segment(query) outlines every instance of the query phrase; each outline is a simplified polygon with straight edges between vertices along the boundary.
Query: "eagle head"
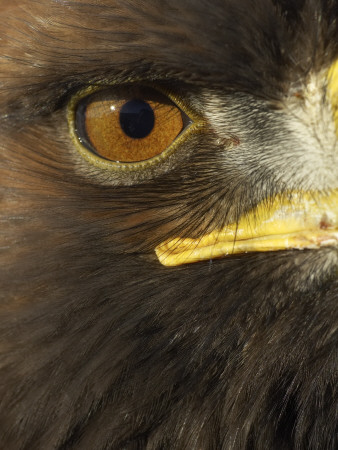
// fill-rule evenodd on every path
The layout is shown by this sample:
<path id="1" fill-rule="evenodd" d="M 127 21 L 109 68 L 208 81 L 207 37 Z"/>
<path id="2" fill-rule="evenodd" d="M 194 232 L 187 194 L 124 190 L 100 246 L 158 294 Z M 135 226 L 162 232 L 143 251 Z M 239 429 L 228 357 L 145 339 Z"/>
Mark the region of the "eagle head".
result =
<path id="1" fill-rule="evenodd" d="M 336 426 L 338 254 L 338 0 L 70 0 L 19 0 L 1 3 L 0 44 L 0 184 L 1 200 L 0 268 L 0 447 L 8 450 L 41 449 L 261 450 L 265 449 L 332 450 L 337 448 Z"/>

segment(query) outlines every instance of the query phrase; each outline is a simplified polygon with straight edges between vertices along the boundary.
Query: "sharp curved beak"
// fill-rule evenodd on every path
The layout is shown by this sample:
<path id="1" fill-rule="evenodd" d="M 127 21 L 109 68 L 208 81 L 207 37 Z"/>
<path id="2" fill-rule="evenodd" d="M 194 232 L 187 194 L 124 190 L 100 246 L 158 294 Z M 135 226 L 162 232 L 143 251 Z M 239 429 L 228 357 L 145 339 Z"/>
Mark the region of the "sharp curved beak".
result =
<path id="1" fill-rule="evenodd" d="M 166 266 L 173 266 L 224 257 L 228 255 L 252 252 L 261 252 L 297 249 L 318 249 L 325 246 L 338 246 L 338 190 L 334 190 L 331 194 L 327 195 L 316 192 L 310 193 L 294 192 L 286 196 L 278 196 L 272 200 L 266 200 L 241 218 L 238 223 L 233 223 L 220 230 L 216 230 L 198 239 L 176 237 L 162 243 L 156 247 L 155 252 L 160 262 Z"/>

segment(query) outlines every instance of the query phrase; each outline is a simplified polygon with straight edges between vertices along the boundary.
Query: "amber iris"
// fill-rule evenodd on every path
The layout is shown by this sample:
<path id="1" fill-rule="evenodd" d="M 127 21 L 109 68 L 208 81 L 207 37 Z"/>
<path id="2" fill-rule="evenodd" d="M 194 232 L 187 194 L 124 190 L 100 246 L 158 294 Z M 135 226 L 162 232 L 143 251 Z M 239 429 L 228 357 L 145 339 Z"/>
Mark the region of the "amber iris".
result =
<path id="1" fill-rule="evenodd" d="M 79 102 L 76 112 L 76 128 L 78 136 L 83 144 L 94 153 L 105 159 L 118 162 L 136 162 L 148 160 L 158 155 L 168 148 L 184 128 L 183 112 L 166 96 L 150 88 L 138 88 L 128 87 L 116 89 L 112 87 L 100 90 L 89 95 Z"/>

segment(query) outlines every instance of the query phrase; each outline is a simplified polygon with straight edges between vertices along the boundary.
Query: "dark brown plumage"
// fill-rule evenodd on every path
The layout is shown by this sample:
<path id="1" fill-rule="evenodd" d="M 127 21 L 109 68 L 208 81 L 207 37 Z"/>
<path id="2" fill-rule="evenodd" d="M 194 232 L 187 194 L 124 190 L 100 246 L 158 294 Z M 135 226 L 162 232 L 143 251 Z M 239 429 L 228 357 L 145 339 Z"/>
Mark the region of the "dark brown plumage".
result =
<path id="1" fill-rule="evenodd" d="M 318 118 L 314 126 L 304 94 L 310 77 L 320 77 L 338 56 L 338 3 L 334 0 L 212 0 L 155 0 L 45 1 L 21 0 L 1 5 L 0 46 L 1 207 L 0 342 L 0 447 L 9 450 L 32 449 L 245 449 L 279 449 L 334 450 L 337 446 L 336 424 L 338 255 L 336 246 L 313 250 L 245 254 L 171 268 L 160 265 L 153 249 L 166 239 L 177 235 L 197 237 L 237 219 L 263 200 L 294 189 L 326 191 L 337 188 L 337 137 L 327 119 L 328 106 L 324 84 L 319 80 L 320 104 L 312 112 Z M 194 134 L 164 163 L 138 172 L 113 172 L 94 167 L 81 158 L 69 136 L 65 109 L 72 95 L 90 83 L 120 83 L 151 83 L 171 92 L 205 118 L 203 132 Z"/>

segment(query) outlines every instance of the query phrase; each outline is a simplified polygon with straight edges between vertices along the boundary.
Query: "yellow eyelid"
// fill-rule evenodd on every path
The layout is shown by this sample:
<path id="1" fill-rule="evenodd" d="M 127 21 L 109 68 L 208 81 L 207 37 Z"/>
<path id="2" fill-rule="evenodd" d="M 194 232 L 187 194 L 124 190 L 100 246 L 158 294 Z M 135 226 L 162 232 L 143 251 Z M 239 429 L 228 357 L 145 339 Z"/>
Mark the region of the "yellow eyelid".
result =
<path id="1" fill-rule="evenodd" d="M 114 171 L 137 171 L 154 166 L 165 160 L 175 152 L 189 137 L 193 133 L 199 132 L 203 129 L 204 121 L 199 115 L 188 106 L 179 98 L 167 90 L 160 88 L 149 83 L 141 82 L 113 84 L 115 83 L 103 84 L 99 84 L 91 85 L 77 92 L 69 101 L 67 115 L 70 135 L 78 151 L 86 161 L 98 168 Z M 149 87 L 161 93 L 167 97 L 192 120 L 192 123 L 181 132 L 168 148 L 158 155 L 146 160 L 138 162 L 134 162 L 122 163 L 105 159 L 93 153 L 83 145 L 76 131 L 76 109 L 79 101 L 92 94 L 111 87 L 124 87 L 130 85 Z"/>

